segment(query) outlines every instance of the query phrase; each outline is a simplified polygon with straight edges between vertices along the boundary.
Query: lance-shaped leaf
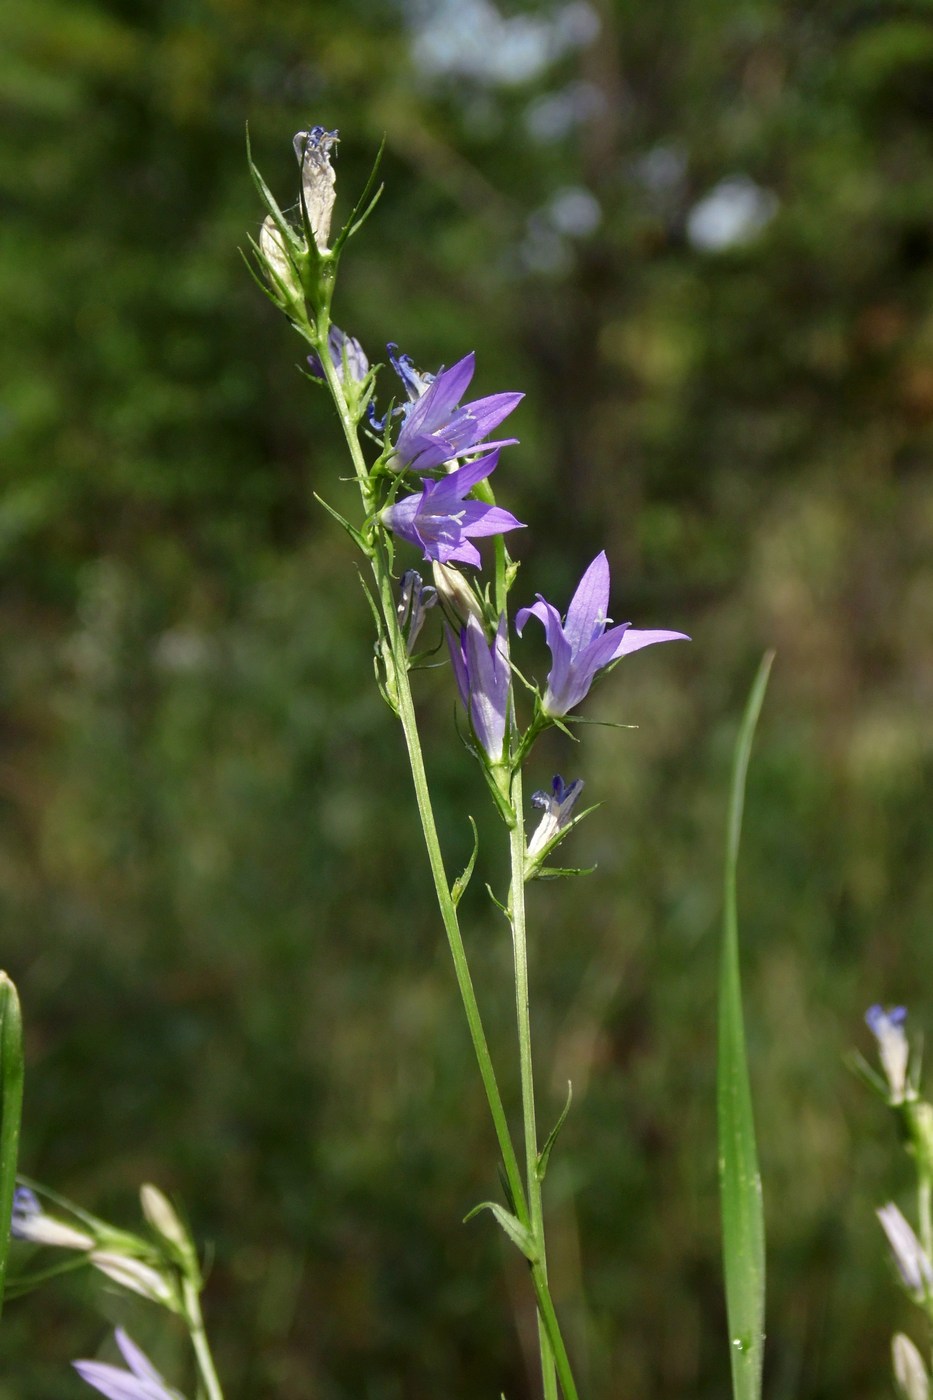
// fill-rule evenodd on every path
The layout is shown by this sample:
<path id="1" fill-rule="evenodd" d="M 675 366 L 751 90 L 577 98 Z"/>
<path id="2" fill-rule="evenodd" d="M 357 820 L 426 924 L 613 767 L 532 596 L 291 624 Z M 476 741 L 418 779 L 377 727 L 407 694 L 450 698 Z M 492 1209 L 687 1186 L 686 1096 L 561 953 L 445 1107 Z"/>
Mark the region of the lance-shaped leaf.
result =
<path id="1" fill-rule="evenodd" d="M 544 1181 L 551 1152 L 553 1147 L 569 1113 L 572 1101 L 572 1083 L 568 1081 L 568 1092 L 565 1104 L 557 1121 L 548 1136 L 538 1156 L 536 1164 L 536 1174 L 540 1182 Z"/>
<path id="2" fill-rule="evenodd" d="M 480 1203 L 464 1217 L 464 1224 L 483 1211 L 489 1210 L 510 1240 L 532 1264 L 537 1263 L 537 1252 L 531 1231 L 515 1216 L 499 1203 L 489 1201 Z"/>
<path id="3" fill-rule="evenodd" d="M 755 727 L 761 709 L 773 657 L 770 652 L 763 658 L 749 696 L 735 748 L 730 798 L 725 863 L 724 920 L 720 986 L 717 1089 L 720 1187 L 724 1269 L 734 1400 L 760 1400 L 764 1342 L 765 1260 L 764 1216 L 745 1043 L 739 961 L 736 878 L 747 770 Z"/>
<path id="4" fill-rule="evenodd" d="M 455 907 L 458 905 L 471 880 L 478 853 L 479 843 L 478 830 L 473 817 L 468 817 L 473 833 L 473 846 L 471 854 L 464 869 L 454 882 L 450 891 L 452 901 Z"/>
<path id="5" fill-rule="evenodd" d="M 24 1078 L 24 1062 L 21 1011 L 15 985 L 5 973 L 0 972 L 0 1309 L 2 1307 L 13 1203 L 15 1193 Z"/>

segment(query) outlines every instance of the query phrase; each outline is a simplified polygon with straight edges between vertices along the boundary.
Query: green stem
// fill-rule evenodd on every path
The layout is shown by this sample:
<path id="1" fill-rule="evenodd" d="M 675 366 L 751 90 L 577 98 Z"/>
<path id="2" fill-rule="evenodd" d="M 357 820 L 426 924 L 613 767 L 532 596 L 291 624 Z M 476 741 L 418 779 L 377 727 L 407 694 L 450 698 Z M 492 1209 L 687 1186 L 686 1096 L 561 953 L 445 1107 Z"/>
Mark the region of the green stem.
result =
<path id="1" fill-rule="evenodd" d="M 530 1226 L 536 1247 L 536 1293 L 541 1285 L 547 1293 L 547 1266 L 541 1183 L 538 1172 L 538 1152 L 531 1033 L 524 889 L 525 849 L 522 776 L 519 768 L 512 778 L 511 797 L 516 819 L 510 831 L 511 887 L 508 907 L 512 934 L 517 1027 L 518 1035 L 527 1187 L 530 1215 Z M 555 1360 L 543 1312 L 539 1305 L 538 1326 L 544 1400 L 557 1400 Z"/>
<path id="2" fill-rule="evenodd" d="M 184 1314 L 207 1400 L 223 1400 L 223 1393 L 216 1371 L 207 1338 L 200 1306 L 198 1287 L 189 1279 L 183 1281 L 183 1296 Z"/>
<path id="3" fill-rule="evenodd" d="M 921 1244 L 927 1257 L 933 1257 L 933 1215 L 931 1215 L 931 1193 L 933 1193 L 933 1184 L 925 1168 L 921 1173 L 918 1184 L 918 1200 Z"/>

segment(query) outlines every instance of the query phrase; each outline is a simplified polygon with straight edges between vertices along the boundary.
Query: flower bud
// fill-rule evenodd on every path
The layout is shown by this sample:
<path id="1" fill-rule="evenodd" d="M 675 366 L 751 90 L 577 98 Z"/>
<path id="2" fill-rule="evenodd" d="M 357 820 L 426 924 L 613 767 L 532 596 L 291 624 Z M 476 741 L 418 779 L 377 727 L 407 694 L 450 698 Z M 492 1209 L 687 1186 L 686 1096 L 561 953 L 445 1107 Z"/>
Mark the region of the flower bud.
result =
<path id="1" fill-rule="evenodd" d="M 45 1212 L 34 1192 L 26 1187 L 18 1187 L 15 1191 L 11 1224 L 11 1237 L 35 1244 L 86 1251 L 94 1248 L 95 1239 L 88 1234 Z"/>
<path id="2" fill-rule="evenodd" d="M 150 1226 L 162 1239 L 186 1256 L 191 1255 L 191 1246 L 189 1238 L 174 1208 L 164 1194 L 152 1184 L 144 1184 L 140 1190 L 140 1197 L 143 1213 Z"/>
<path id="3" fill-rule="evenodd" d="M 320 254 L 327 254 L 332 213 L 335 200 L 335 172 L 331 163 L 331 149 L 339 139 L 337 131 L 328 131 L 318 125 L 307 131 L 297 132 L 293 141 L 295 152 L 301 168 L 303 201 L 317 248 Z"/>
<path id="4" fill-rule="evenodd" d="M 880 1061 L 890 1088 L 890 1102 L 894 1105 L 902 1103 L 906 1095 L 909 1046 L 904 1028 L 907 1013 L 905 1007 L 894 1007 L 887 1011 L 879 1005 L 873 1005 L 866 1013 L 865 1020 L 877 1040 Z"/>
<path id="5" fill-rule="evenodd" d="M 899 1333 L 894 1336 L 892 1343 L 892 1357 L 894 1374 L 898 1388 L 905 1400 L 929 1400 L 929 1378 L 925 1365 L 915 1344 L 903 1333 Z"/>
<path id="6" fill-rule="evenodd" d="M 97 1250 L 90 1255 L 91 1263 L 119 1286 L 173 1310 L 177 1310 L 177 1296 L 167 1278 L 157 1270 L 135 1258 L 113 1252 Z"/>
<path id="7" fill-rule="evenodd" d="M 267 275 L 273 290 L 281 292 L 291 301 L 300 301 L 304 295 L 294 267 L 287 254 L 282 235 L 273 217 L 269 214 L 264 221 L 260 230 L 259 243 L 260 251 L 265 262 Z"/>
<path id="8" fill-rule="evenodd" d="M 933 1289 L 933 1266 L 910 1224 L 896 1205 L 889 1203 L 875 1212 L 885 1232 L 896 1264 L 904 1285 L 917 1301 L 922 1301 Z"/>
<path id="9" fill-rule="evenodd" d="M 425 586 L 421 577 L 415 570 L 408 570 L 403 574 L 400 584 L 400 594 L 397 613 L 400 628 L 406 640 L 406 649 L 408 656 L 412 654 L 424 623 L 426 611 L 437 602 L 436 591 L 429 586 Z"/>
<path id="10" fill-rule="evenodd" d="M 450 565 L 432 561 L 432 570 L 437 593 L 446 614 L 458 629 L 463 627 L 471 615 L 484 626 L 484 616 L 479 602 L 473 590 L 462 573 Z"/>

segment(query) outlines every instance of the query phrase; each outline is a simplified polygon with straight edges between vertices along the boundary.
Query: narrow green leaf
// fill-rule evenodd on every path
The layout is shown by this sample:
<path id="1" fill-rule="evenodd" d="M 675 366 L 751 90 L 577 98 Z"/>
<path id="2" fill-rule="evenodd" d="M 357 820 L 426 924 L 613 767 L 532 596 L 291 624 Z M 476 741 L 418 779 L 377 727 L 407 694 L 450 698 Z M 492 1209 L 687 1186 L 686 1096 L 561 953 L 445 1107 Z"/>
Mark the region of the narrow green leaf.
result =
<path id="1" fill-rule="evenodd" d="M 15 986 L 7 974 L 0 972 L 0 1310 L 3 1300 L 13 1200 L 15 1189 L 23 1092 L 24 1064 L 21 1011 Z"/>
<path id="2" fill-rule="evenodd" d="M 473 845 L 472 852 L 464 869 L 454 882 L 450 891 L 452 901 L 455 907 L 458 905 L 471 880 L 477 857 L 479 844 L 478 829 L 472 816 L 467 816 L 473 831 Z"/>
<path id="3" fill-rule="evenodd" d="M 540 1182 L 544 1181 L 551 1151 L 568 1115 L 572 1101 L 572 1083 L 568 1080 L 568 1092 L 564 1107 L 555 1125 L 549 1134 L 538 1156 L 536 1166 L 536 1174 Z"/>
<path id="4" fill-rule="evenodd" d="M 312 492 L 313 497 L 324 510 L 334 519 L 349 536 L 361 551 L 369 558 L 372 553 L 371 548 L 367 545 L 360 532 L 354 527 L 333 507 L 316 492 Z"/>
<path id="5" fill-rule="evenodd" d="M 489 1210 L 508 1237 L 531 1263 L 536 1263 L 537 1253 L 533 1237 L 530 1230 L 499 1203 L 486 1201 L 479 1204 L 464 1217 L 464 1224 L 484 1210 Z"/>
<path id="6" fill-rule="evenodd" d="M 761 1393 L 765 1304 L 765 1240 L 763 1206 L 745 1042 L 739 960 L 736 878 L 747 772 L 752 742 L 773 659 L 773 651 L 764 656 L 750 693 L 734 751 L 726 847 L 723 938 L 719 1001 L 718 1102 L 719 1167 L 724 1269 L 734 1400 L 759 1400 Z"/>

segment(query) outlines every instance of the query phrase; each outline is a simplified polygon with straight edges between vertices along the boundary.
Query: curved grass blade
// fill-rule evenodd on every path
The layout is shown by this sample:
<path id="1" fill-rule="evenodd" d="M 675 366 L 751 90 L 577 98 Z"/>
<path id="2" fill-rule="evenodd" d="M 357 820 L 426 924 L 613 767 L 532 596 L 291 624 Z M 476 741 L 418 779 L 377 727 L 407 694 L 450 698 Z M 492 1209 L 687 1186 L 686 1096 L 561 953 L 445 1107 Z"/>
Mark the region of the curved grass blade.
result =
<path id="1" fill-rule="evenodd" d="M 21 1012 L 15 985 L 5 973 L 0 972 L 0 1310 L 3 1302 L 13 1200 L 15 1190 L 23 1091 L 24 1065 Z"/>
<path id="2" fill-rule="evenodd" d="M 723 936 L 719 1002 L 717 1094 L 720 1186 L 724 1271 L 734 1400 L 760 1400 L 764 1346 L 765 1284 L 765 1228 L 743 1020 L 739 958 L 736 877 L 749 755 L 774 656 L 771 651 L 764 656 L 749 695 L 734 752 L 726 845 Z"/>

